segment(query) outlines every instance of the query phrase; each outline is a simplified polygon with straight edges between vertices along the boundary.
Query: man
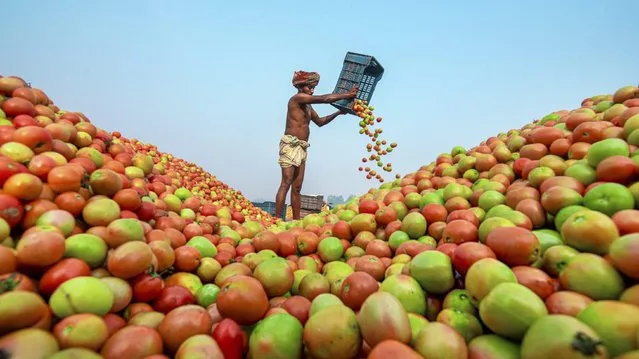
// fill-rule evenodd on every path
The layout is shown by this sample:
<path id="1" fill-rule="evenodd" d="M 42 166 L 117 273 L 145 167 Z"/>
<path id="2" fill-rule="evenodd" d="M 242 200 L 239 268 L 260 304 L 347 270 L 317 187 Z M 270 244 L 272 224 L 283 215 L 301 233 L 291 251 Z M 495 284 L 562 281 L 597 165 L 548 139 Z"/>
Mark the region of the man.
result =
<path id="1" fill-rule="evenodd" d="M 345 112 L 337 111 L 330 115 L 320 118 L 310 104 L 329 104 L 344 99 L 351 99 L 357 96 L 357 86 L 353 87 L 349 92 L 341 94 L 329 94 L 317 96 L 312 95 L 321 77 L 315 72 L 295 71 L 292 81 L 293 85 L 299 91 L 288 100 L 288 107 L 285 132 L 280 141 L 279 161 L 282 176 L 276 199 L 276 216 L 280 216 L 289 189 L 291 189 L 291 204 L 294 220 L 300 219 L 301 193 L 307 155 L 307 149 L 310 145 L 308 142 L 310 131 L 309 125 L 311 120 L 320 128 Z"/>

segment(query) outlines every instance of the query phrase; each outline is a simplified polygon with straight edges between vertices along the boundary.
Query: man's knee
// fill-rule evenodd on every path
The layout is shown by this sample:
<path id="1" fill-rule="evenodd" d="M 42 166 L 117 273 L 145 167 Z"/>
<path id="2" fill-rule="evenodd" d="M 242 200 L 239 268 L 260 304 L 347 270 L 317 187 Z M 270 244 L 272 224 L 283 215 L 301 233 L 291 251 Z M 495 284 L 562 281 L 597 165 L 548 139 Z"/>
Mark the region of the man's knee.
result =
<path id="1" fill-rule="evenodd" d="M 283 176 L 281 182 L 280 187 L 288 189 L 291 188 L 291 187 L 293 183 L 293 177 L 291 176 Z"/>
<path id="2" fill-rule="evenodd" d="M 293 184 L 292 187 L 292 192 L 297 195 L 301 194 L 302 185 L 300 184 Z"/>

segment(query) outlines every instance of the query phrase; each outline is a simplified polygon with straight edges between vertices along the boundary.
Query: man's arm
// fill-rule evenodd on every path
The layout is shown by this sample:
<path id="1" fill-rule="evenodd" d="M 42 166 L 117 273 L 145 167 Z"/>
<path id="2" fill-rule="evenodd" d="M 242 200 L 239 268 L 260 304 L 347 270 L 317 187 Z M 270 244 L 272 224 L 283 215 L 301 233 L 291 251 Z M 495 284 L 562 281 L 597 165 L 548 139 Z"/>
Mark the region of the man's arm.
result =
<path id="1" fill-rule="evenodd" d="M 323 117 L 320 118 L 316 111 L 315 110 L 311 108 L 311 120 L 319 127 L 321 127 L 329 123 L 333 120 L 338 116 L 344 113 L 341 111 L 337 111 L 334 113 L 330 115 Z"/>
<path id="2" fill-rule="evenodd" d="M 358 88 L 355 85 L 349 92 L 340 94 L 330 94 L 315 96 L 302 93 L 299 93 L 293 96 L 293 100 L 298 103 L 303 104 L 315 104 L 319 103 L 328 104 L 344 99 L 350 99 L 356 97 Z"/>

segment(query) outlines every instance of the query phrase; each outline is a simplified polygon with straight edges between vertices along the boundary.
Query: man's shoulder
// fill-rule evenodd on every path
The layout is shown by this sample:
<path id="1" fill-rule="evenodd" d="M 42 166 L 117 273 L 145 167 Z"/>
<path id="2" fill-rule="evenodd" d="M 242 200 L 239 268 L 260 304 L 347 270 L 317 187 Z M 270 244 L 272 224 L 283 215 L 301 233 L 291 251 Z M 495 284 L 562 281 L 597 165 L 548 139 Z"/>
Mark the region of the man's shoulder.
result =
<path id="1" fill-rule="evenodd" d="M 298 95 L 300 94 L 295 94 L 293 95 L 292 95 L 289 99 L 288 103 L 291 104 L 298 103 L 299 96 Z"/>
<path id="2" fill-rule="evenodd" d="M 291 96 L 288 102 L 289 105 L 303 106 L 305 107 L 307 106 L 312 108 L 311 104 L 309 103 L 303 103 L 298 100 L 301 98 L 302 98 L 303 94 L 296 94 L 292 96 Z"/>

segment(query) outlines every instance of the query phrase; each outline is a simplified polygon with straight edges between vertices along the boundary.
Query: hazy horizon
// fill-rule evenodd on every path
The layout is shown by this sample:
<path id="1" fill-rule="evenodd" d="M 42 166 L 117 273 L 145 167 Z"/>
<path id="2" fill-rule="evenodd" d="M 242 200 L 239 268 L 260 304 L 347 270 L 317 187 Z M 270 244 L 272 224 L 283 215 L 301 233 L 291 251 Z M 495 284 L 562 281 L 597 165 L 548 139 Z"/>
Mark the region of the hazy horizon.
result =
<path id="1" fill-rule="evenodd" d="M 400 145 L 386 158 L 400 174 L 412 172 L 458 144 L 470 148 L 488 137 L 521 126 L 554 110 L 576 108 L 584 98 L 639 82 L 635 24 L 639 1 L 563 1 L 459 3 L 404 1 L 390 5 L 382 0 L 339 2 L 227 2 L 191 1 L 182 3 L 150 0 L 97 2 L 24 0 L 5 6 L 3 48 L 0 74 L 20 76 L 43 90 L 62 108 L 83 112 L 101 128 L 157 145 L 163 151 L 200 165 L 253 200 L 274 200 L 280 177 L 278 142 L 283 132 L 287 100 L 296 91 L 290 84 L 294 70 L 319 71 L 321 78 L 315 94 L 332 92 L 347 50 L 375 56 L 386 69 L 372 99 L 376 115 L 383 117 L 383 137 Z M 366 180 L 358 170 L 368 139 L 358 134 L 358 117 L 342 115 L 322 129 L 311 124 L 310 147 L 303 194 L 343 195 L 361 194 L 380 183 Z M 336 111 L 331 105 L 315 105 L 320 117 Z"/>

